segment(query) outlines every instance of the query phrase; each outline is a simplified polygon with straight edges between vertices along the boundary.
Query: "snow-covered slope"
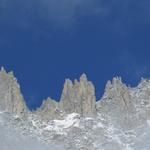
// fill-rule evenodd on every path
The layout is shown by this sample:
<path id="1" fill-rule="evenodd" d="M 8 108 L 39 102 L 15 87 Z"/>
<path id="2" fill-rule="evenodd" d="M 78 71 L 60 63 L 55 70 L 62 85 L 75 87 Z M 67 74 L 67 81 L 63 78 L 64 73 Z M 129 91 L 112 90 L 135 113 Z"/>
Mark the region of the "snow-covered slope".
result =
<path id="1" fill-rule="evenodd" d="M 13 119 L 12 116 L 9 114 L 0 112 L 0 150 L 64 150 L 63 145 L 61 144 L 57 145 L 51 144 L 53 143 L 49 144 L 43 142 L 36 137 L 34 136 L 36 135 L 30 134 L 28 132 L 28 130 L 25 131 L 21 126 L 19 128 L 19 124 L 16 123 L 16 118 L 14 117 Z"/>
<path id="2" fill-rule="evenodd" d="M 14 118 L 11 114 L 5 113 L 0 113 L 0 133 L 1 131 L 0 138 L 1 150 L 21 150 L 19 149 L 28 150 L 82 150 L 80 149 L 87 150 L 103 150 L 101 149 L 108 150 L 149 150 L 150 144 L 149 140 L 150 136 L 150 120 L 145 121 L 145 123 L 134 128 L 128 130 L 124 130 L 124 129 L 114 125 L 110 117 L 108 116 L 103 116 L 100 114 L 98 114 L 97 118 L 80 118 L 79 114 L 72 113 L 74 114 L 67 115 L 61 120 L 53 120 L 46 122 L 42 121 L 37 115 L 29 114 L 28 120 L 22 120 L 14 115 Z"/>

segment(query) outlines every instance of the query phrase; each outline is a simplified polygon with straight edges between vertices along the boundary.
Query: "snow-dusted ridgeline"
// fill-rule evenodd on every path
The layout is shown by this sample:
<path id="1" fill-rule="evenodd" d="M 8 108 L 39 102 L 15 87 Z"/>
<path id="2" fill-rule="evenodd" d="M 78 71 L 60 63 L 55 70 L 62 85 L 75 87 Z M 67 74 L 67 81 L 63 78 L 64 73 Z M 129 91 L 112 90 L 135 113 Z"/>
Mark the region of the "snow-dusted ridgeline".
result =
<path id="1" fill-rule="evenodd" d="M 127 86 L 122 82 L 121 78 L 114 78 L 106 84 L 105 92 L 101 100 L 96 102 L 94 85 L 87 78 L 85 74 L 81 76 L 79 81 L 76 80 L 73 82 L 68 79 L 65 82 L 60 102 L 50 99 L 44 100 L 42 106 L 35 111 L 32 112 L 28 110 L 20 90 L 20 87 L 12 72 L 7 73 L 3 67 L 0 72 L 0 143 L 2 150 L 18 150 L 22 149 L 35 150 L 33 149 L 42 150 L 56 149 L 65 150 L 142 150 L 140 149 L 149 150 L 150 144 L 149 140 L 150 136 L 150 80 L 142 79 L 138 86 L 133 88 Z"/>

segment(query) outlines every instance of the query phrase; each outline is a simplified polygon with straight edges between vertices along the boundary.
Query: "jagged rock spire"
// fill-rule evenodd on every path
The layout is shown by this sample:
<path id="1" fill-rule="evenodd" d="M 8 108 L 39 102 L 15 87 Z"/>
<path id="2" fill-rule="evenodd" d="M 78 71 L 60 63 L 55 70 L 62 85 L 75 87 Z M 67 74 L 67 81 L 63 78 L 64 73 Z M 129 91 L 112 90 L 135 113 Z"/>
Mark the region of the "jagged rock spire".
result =
<path id="1" fill-rule="evenodd" d="M 80 77 L 80 82 L 88 82 L 88 81 L 87 77 L 85 73 L 83 73 Z"/>
<path id="2" fill-rule="evenodd" d="M 4 67 L 2 65 L 0 72 L 5 72 L 6 74 L 6 71 Z"/>
<path id="3" fill-rule="evenodd" d="M 74 111 L 74 105 L 73 101 L 74 97 L 74 86 L 71 80 L 70 79 L 66 79 L 64 85 L 60 101 L 60 108 L 67 113 L 69 113 L 73 111 Z"/>
<path id="4" fill-rule="evenodd" d="M 141 78 L 141 80 L 138 85 L 137 87 L 140 88 L 148 88 L 149 90 L 150 86 L 150 79 Z"/>
<path id="5" fill-rule="evenodd" d="M 59 117 L 59 113 L 58 102 L 57 102 L 49 97 L 45 100 L 43 100 L 43 102 L 40 108 L 39 108 L 34 112 L 37 114 L 43 118 L 41 119 L 46 119 L 47 120 L 51 119 L 55 119 Z"/>
<path id="6" fill-rule="evenodd" d="M 96 113 L 95 105 L 96 101 L 95 94 L 95 89 L 93 84 L 91 83 L 93 82 L 88 81 L 86 76 L 85 74 L 81 75 L 81 76 L 79 81 L 75 80 L 73 84 L 72 81 L 68 80 L 65 81 L 64 88 L 61 96 L 60 105 L 61 110 L 66 112 L 67 113 L 73 113 L 73 112 L 81 114 L 83 116 L 94 116 Z"/>
<path id="7" fill-rule="evenodd" d="M 4 68 L 5 67 L 2 67 L 0 73 L 0 110 L 9 112 L 19 116 L 23 116 L 27 110 L 27 108 L 25 102 L 21 93 L 19 84 L 18 84 L 16 79 L 12 73 L 7 73 Z"/>
<path id="8" fill-rule="evenodd" d="M 120 77 L 115 77 L 117 78 L 113 78 L 112 82 L 110 81 L 108 81 L 105 88 L 105 92 L 101 100 L 97 102 L 97 111 L 98 111 L 102 114 L 104 114 L 110 116 L 111 119 L 116 122 L 123 127 L 124 126 L 130 125 L 129 121 L 131 121 L 130 114 L 135 112 L 135 108 L 132 100 L 130 91 L 128 87 L 123 83 Z"/>
<path id="9" fill-rule="evenodd" d="M 112 101 L 111 99 L 117 99 L 120 101 L 117 103 L 123 103 L 121 104 L 128 106 L 126 105 L 131 105 L 129 104 L 130 100 L 130 96 L 128 87 L 123 83 L 121 78 L 119 77 L 115 77 L 117 78 L 113 78 L 112 82 L 110 81 L 108 81 L 105 88 L 105 92 L 102 99 L 107 99 L 108 101 Z"/>

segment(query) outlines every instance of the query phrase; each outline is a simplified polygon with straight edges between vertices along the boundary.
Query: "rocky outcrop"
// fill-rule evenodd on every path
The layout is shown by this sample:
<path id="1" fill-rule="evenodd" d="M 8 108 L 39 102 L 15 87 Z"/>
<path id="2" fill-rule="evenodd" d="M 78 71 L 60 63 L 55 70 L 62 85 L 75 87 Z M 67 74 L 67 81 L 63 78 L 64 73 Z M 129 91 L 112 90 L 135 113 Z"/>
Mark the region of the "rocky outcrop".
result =
<path id="1" fill-rule="evenodd" d="M 135 109 L 134 103 L 132 98 L 131 95 L 129 88 L 124 84 L 122 82 L 121 78 L 117 77 L 118 78 L 113 78 L 112 82 L 110 81 L 108 81 L 106 85 L 105 92 L 101 100 L 97 102 L 97 109 L 99 112 L 100 113 L 104 115 L 110 116 L 110 118 L 118 124 L 122 126 L 130 126 L 131 120 L 133 120 L 134 119 L 130 117 L 132 116 L 133 118 L 133 114 L 134 114 L 136 110 Z"/>
<path id="2" fill-rule="evenodd" d="M 142 125 L 143 123 L 143 121 L 147 120 L 145 119 L 150 120 L 150 79 L 144 79 L 142 78 L 138 86 L 132 89 L 131 92 L 132 101 L 134 102 L 134 106 L 136 109 L 136 115 L 139 123 L 140 122 Z"/>
<path id="3" fill-rule="evenodd" d="M 88 81 L 86 76 L 84 73 L 80 78 L 80 80 L 79 81 L 75 80 L 74 83 L 70 80 L 68 78 L 65 82 L 63 91 L 61 96 L 60 103 L 60 109 L 65 112 L 68 113 L 73 113 L 73 112 L 81 114 L 81 116 L 86 117 L 90 117 L 95 116 L 96 112 L 96 108 L 95 106 L 96 102 L 95 91 L 94 84 L 93 86 L 92 82 Z"/>
<path id="4" fill-rule="evenodd" d="M 0 110 L 2 111 L 6 111 L 14 114 L 20 116 L 24 116 L 26 114 L 27 108 L 24 100 L 20 90 L 19 84 L 18 84 L 16 79 L 13 74 L 13 72 L 9 72 L 8 74 L 2 66 L 0 73 Z"/>
<path id="5" fill-rule="evenodd" d="M 141 126 L 146 119 L 150 120 L 150 80 L 143 79 L 138 86 L 134 88 L 128 87 L 122 82 L 121 78 L 117 77 L 112 80 L 113 81 L 108 81 L 105 88 L 105 92 L 101 100 L 96 103 L 95 90 L 94 85 L 88 80 L 85 74 L 82 75 L 79 80 L 74 80 L 74 82 L 68 79 L 65 80 L 65 82 L 60 101 L 58 102 L 50 98 L 43 101 L 42 106 L 35 111 L 29 113 L 27 108 L 18 83 L 12 72 L 7 73 L 3 67 L 0 72 L 0 111 L 5 111 L 18 116 L 24 116 L 28 114 L 32 115 L 36 114 L 37 118 L 39 117 L 47 121 L 55 119 L 62 119 L 67 114 L 76 113 L 83 117 L 92 117 L 99 116 L 99 114 L 105 118 L 109 119 L 117 126 L 128 128 L 134 127 L 136 123 Z"/>
<path id="6" fill-rule="evenodd" d="M 102 101 L 103 99 L 104 103 L 108 103 L 110 102 L 111 104 L 114 103 L 118 104 L 121 108 L 126 107 L 130 107 L 131 105 L 131 98 L 130 94 L 129 89 L 124 83 L 123 85 L 121 78 L 116 77 L 118 78 L 113 78 L 112 82 L 110 81 L 108 81 L 105 88 L 105 92 L 102 98 Z M 103 104 L 102 102 L 101 104 Z"/>
<path id="7" fill-rule="evenodd" d="M 47 98 L 47 100 L 44 100 L 40 108 L 39 108 L 34 112 L 41 117 L 41 118 L 45 120 L 49 120 L 53 119 L 60 118 L 61 115 L 60 114 L 58 106 L 58 102 L 57 102 L 54 100 L 50 98 Z"/>

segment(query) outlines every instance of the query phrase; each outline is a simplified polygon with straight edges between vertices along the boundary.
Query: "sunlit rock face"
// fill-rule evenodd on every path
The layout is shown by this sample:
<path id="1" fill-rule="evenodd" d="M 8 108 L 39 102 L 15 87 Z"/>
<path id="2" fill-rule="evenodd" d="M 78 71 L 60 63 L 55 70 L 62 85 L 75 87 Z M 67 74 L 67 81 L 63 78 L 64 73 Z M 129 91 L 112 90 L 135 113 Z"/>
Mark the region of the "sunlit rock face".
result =
<path id="1" fill-rule="evenodd" d="M 20 90 L 19 84 L 17 82 L 16 78 L 14 78 L 14 76 L 12 72 L 9 73 L 8 74 L 2 66 L 0 73 L 0 110 L 2 111 L 6 111 L 14 114 L 20 116 L 24 116 L 26 114 L 27 110 L 27 108 L 25 102 L 21 93 Z"/>
<path id="2" fill-rule="evenodd" d="M 114 106 L 118 107 L 118 110 L 119 108 L 121 112 L 125 107 L 127 109 L 128 108 L 132 106 L 133 106 L 130 93 L 129 89 L 126 85 L 122 83 L 121 78 L 113 78 L 112 82 L 110 81 L 108 81 L 105 88 L 105 92 L 102 98 L 100 103 L 98 103 L 102 106 L 100 107 L 103 107 L 103 105 L 111 105 L 111 108 L 114 104 Z"/>
<path id="3" fill-rule="evenodd" d="M 141 81 L 137 87 L 133 88 L 132 89 L 130 93 L 131 93 L 132 100 L 134 101 L 134 106 L 136 110 L 136 114 L 137 122 L 138 123 L 141 125 L 145 122 L 146 119 L 150 120 L 150 80 L 148 79 L 141 79 Z"/>
<path id="4" fill-rule="evenodd" d="M 129 87 L 124 84 L 120 78 L 113 78 L 113 80 L 107 82 L 104 95 L 98 102 L 96 102 L 95 93 L 95 89 L 92 83 L 87 78 L 85 74 L 82 75 L 79 80 L 72 81 L 68 79 L 65 82 L 60 102 L 58 102 L 50 98 L 45 99 L 40 107 L 35 111 L 28 112 L 18 84 L 12 73 L 8 73 L 2 68 L 0 72 L 0 144 L 2 148 L 7 150 L 12 149 L 19 150 L 24 144 L 25 149 L 33 150 L 34 149 L 41 149 L 41 147 L 45 150 L 50 148 L 53 150 L 57 149 L 64 150 L 97 150 L 101 149 L 112 150 L 139 150 L 143 149 L 148 150 L 150 146 L 149 137 L 150 139 L 150 80 L 144 79 L 141 81 L 137 87 Z M 23 118 L 17 117 L 25 115 L 27 116 Z M 31 139 L 35 139 L 36 143 Z"/>
<path id="5" fill-rule="evenodd" d="M 131 95 L 130 88 L 123 84 L 121 78 L 120 78 L 116 77 L 118 78 L 113 78 L 112 82 L 110 81 L 108 81 L 106 85 L 105 92 L 102 98 L 97 104 L 97 110 L 101 113 L 110 116 L 110 118 L 118 124 L 122 126 L 122 127 L 127 126 L 125 127 L 129 126 L 129 127 L 133 125 L 132 123 L 135 118 L 136 120 L 136 118 L 132 116 L 135 114 L 136 110 L 134 104 L 134 102 Z"/>
<path id="6" fill-rule="evenodd" d="M 68 113 L 73 113 L 73 112 L 81 114 L 81 116 L 87 117 L 91 117 L 96 115 L 96 104 L 95 89 L 93 84 L 91 83 L 93 82 L 88 81 L 86 76 L 84 73 L 80 78 L 80 80 L 79 81 L 75 80 L 74 83 L 70 80 L 68 78 L 65 82 L 64 87 L 60 101 L 60 109 L 65 112 Z"/>
<path id="7" fill-rule="evenodd" d="M 39 108 L 34 112 L 42 118 L 42 119 L 46 120 L 57 119 L 61 117 L 60 114 L 60 112 L 58 106 L 58 102 L 57 102 L 54 100 L 50 98 L 47 98 L 47 100 L 44 100 L 40 108 Z"/>

